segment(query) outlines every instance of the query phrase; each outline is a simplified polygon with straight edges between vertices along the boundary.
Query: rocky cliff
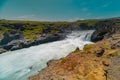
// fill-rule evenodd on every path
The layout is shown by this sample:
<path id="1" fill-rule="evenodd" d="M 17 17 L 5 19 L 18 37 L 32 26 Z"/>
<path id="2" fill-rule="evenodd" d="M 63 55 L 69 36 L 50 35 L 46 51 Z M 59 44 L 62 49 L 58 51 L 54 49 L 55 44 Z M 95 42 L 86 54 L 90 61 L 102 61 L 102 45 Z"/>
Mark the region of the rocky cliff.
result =
<path id="1" fill-rule="evenodd" d="M 101 21 L 96 24 L 95 23 L 96 30 L 93 34 L 91 38 L 92 41 L 95 42 L 105 39 L 111 37 L 115 34 L 119 34 L 120 33 L 120 29 L 119 20 L 118 21 L 110 20 L 103 20 L 105 21 Z"/>
<path id="2" fill-rule="evenodd" d="M 111 38 L 109 38 L 109 39 L 95 43 L 96 44 L 90 44 L 85 46 L 83 50 L 78 50 L 74 52 L 73 52 L 66 57 L 59 60 L 54 60 L 49 62 L 47 67 L 41 71 L 38 75 L 32 76 L 34 77 L 29 78 L 29 80 L 118 80 L 120 79 L 119 75 L 120 73 L 119 69 L 120 63 L 119 64 L 120 58 L 120 46 L 113 49 L 112 46 L 113 45 L 117 43 L 120 39 L 114 40 Z M 113 37 L 116 38 L 118 38 L 117 35 Z"/>
<path id="3" fill-rule="evenodd" d="M 85 45 L 83 49 L 84 50 L 78 50 L 78 49 L 67 56 L 67 57 L 59 59 L 60 60 L 53 60 L 49 62 L 48 61 L 48 66 L 44 69 L 38 74 L 28 79 L 31 80 L 119 80 L 120 78 L 119 74 L 120 74 L 120 38 L 120 34 L 119 32 L 120 28 L 118 24 L 119 23 L 114 22 L 114 23 L 110 20 L 100 22 L 95 25 L 96 29 L 92 36 L 92 41 L 94 41 L 97 43 Z"/>

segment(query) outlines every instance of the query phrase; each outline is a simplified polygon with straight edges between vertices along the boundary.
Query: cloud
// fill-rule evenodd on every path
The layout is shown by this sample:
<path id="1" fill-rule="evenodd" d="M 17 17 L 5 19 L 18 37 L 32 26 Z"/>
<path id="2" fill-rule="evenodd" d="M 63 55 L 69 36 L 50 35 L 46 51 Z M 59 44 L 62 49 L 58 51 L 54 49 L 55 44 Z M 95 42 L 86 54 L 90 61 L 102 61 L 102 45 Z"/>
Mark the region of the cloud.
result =
<path id="1" fill-rule="evenodd" d="M 86 16 L 91 16 L 93 14 L 91 13 L 87 13 Z"/>
<path id="2" fill-rule="evenodd" d="M 18 16 L 13 18 L 21 19 L 25 19 L 34 18 L 36 16 L 34 15 L 25 15 L 21 16 Z"/>
<path id="3" fill-rule="evenodd" d="M 107 3 L 105 4 L 104 4 L 100 7 L 104 8 L 107 7 L 112 3 Z"/>
<path id="4" fill-rule="evenodd" d="M 88 9 L 89 8 L 86 7 L 82 8 L 82 11 L 88 11 Z"/>
<path id="5" fill-rule="evenodd" d="M 77 18 L 73 18 L 65 21 L 72 21 L 70 22 L 74 21 L 81 20 L 86 20 L 83 18 L 75 17 Z"/>

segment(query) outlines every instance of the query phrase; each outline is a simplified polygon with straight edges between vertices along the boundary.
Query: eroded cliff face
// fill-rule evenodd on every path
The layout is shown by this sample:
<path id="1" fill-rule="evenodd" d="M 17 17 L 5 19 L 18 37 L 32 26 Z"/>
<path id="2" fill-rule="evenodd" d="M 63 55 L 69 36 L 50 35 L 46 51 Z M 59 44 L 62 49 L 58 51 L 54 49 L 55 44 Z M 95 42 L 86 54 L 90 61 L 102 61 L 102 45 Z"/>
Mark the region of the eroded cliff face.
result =
<path id="1" fill-rule="evenodd" d="M 96 30 L 91 37 L 91 39 L 94 43 L 95 42 L 105 39 L 112 37 L 114 34 L 120 34 L 120 28 L 117 22 L 112 20 L 104 20 L 106 21 L 101 21 L 94 25 L 96 28 Z"/>
<path id="2" fill-rule="evenodd" d="M 66 57 L 58 60 L 53 60 L 49 62 L 47 67 L 41 71 L 40 72 L 39 74 L 34 76 L 28 79 L 31 80 L 119 80 L 120 78 L 119 76 L 120 72 L 120 53 L 120 48 L 119 44 L 120 38 L 120 34 L 114 34 L 115 35 L 111 35 L 113 36 L 106 39 L 105 39 L 94 44 L 90 44 L 85 46 L 83 50 L 78 50 L 78 49 L 70 54 Z"/>
<path id="3" fill-rule="evenodd" d="M 83 50 L 78 50 L 78 49 L 70 54 L 66 57 L 58 60 L 54 60 L 49 62 L 47 67 L 41 71 L 38 75 L 32 76 L 34 77 L 29 78 L 29 80 L 119 80 L 120 78 L 120 41 L 120 27 L 117 23 L 110 20 L 103 21 L 96 24 L 96 30 L 91 37 L 92 41 L 97 42 L 94 44 L 90 44 L 85 46 Z M 97 27 L 98 26 L 100 27 Z"/>
<path id="4" fill-rule="evenodd" d="M 104 70 L 102 63 L 101 62 L 103 61 L 99 61 L 99 59 L 90 54 L 88 54 L 85 52 L 75 52 L 77 53 L 73 53 L 68 56 L 65 58 L 55 61 L 50 62 L 48 66 L 48 67 L 43 70 L 37 75 L 29 79 L 30 80 L 106 80 L 105 72 L 106 73 Z M 91 58 L 89 57 L 90 55 L 91 57 Z"/>

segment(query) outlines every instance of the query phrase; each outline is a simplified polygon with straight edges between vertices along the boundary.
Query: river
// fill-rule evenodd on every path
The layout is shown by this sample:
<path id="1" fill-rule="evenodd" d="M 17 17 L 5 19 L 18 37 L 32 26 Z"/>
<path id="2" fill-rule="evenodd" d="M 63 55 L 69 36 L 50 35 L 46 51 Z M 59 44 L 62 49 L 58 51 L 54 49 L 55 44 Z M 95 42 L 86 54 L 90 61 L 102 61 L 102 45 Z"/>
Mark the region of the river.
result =
<path id="1" fill-rule="evenodd" d="M 71 52 L 75 50 L 78 46 L 81 50 L 83 48 L 85 44 L 89 44 L 93 42 L 90 41 L 90 37 L 93 31 L 94 30 L 90 30 L 86 31 L 80 31 L 72 32 L 71 34 L 67 35 L 67 38 L 63 40 L 59 41 L 52 42 L 50 43 L 42 44 L 35 46 L 34 46 L 27 48 L 21 49 L 19 50 L 6 52 L 2 54 L 0 54 L 0 80 L 27 80 L 27 78 L 38 73 L 39 71 L 47 66 L 46 63 L 50 60 L 54 59 L 58 59 L 66 56 Z"/>

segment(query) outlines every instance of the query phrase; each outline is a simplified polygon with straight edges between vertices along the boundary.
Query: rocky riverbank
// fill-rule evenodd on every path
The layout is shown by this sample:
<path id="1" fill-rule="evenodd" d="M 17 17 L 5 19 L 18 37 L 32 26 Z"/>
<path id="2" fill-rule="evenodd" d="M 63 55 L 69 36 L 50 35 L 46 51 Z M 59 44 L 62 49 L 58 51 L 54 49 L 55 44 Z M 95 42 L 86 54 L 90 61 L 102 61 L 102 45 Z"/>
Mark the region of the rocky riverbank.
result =
<path id="1" fill-rule="evenodd" d="M 0 37 L 0 53 L 2 53 L 8 51 L 20 49 L 25 48 L 36 45 L 49 42 L 65 39 L 67 34 L 73 32 L 71 31 L 86 30 L 93 29 L 93 24 L 94 24 L 98 21 L 92 20 L 86 21 L 88 20 L 83 21 L 67 22 L 45 22 L 29 21 L 20 21 L 4 20 L 0 20 L 0 34 L 1 32 Z"/>
<path id="2" fill-rule="evenodd" d="M 100 22 L 98 26 L 99 26 L 93 34 L 91 38 L 92 40 L 93 41 L 97 43 L 93 44 L 89 44 L 84 47 L 83 50 L 80 50 L 78 49 L 73 52 L 66 57 L 58 60 L 53 60 L 48 62 L 48 66 L 44 69 L 37 75 L 36 75 L 28 79 L 31 80 L 119 80 L 120 78 L 119 76 L 120 72 L 120 36 L 120 32 L 119 34 L 120 27 L 116 25 L 114 25 L 118 23 L 112 22 L 110 20 L 110 24 L 108 21 L 103 21 L 105 22 Z"/>
<path id="3" fill-rule="evenodd" d="M 43 34 L 39 35 L 36 39 L 32 40 L 30 40 L 24 39 L 23 33 L 21 31 L 13 30 L 9 30 L 7 31 L 3 34 L 4 36 L 5 37 L 1 40 L 0 45 L 0 53 L 11 50 L 11 51 L 14 50 L 25 48 L 36 45 L 40 44 L 54 41 L 61 40 L 65 38 L 67 33 L 62 33 L 48 34 Z"/>
<path id="4" fill-rule="evenodd" d="M 119 80 L 119 73 L 120 73 L 119 69 L 120 63 L 119 64 L 120 51 L 120 47 L 112 48 L 112 45 L 116 44 L 120 39 L 118 40 L 113 40 L 110 38 L 104 41 L 101 41 L 94 44 L 90 44 L 85 46 L 83 50 L 77 50 L 66 57 L 59 60 L 54 60 L 49 62 L 47 67 L 40 72 L 39 74 L 32 77 L 28 80 Z M 116 38 L 115 36 L 114 38 Z"/>
<path id="5" fill-rule="evenodd" d="M 4 20 L 0 20 L 0 53 L 2 53 L 8 51 L 20 49 L 25 48 L 36 45 L 49 42 L 65 39 L 66 35 L 71 32 L 73 31 L 88 30 L 93 29 L 91 30 L 95 29 L 98 30 L 94 32 L 91 39 L 94 42 L 101 41 L 99 40 L 105 39 L 111 37 L 111 34 L 120 33 L 120 27 L 119 29 L 120 23 L 120 19 L 118 18 L 111 18 L 111 19 L 91 20 L 80 20 L 73 22 L 46 22 L 28 21 L 20 21 Z"/>

